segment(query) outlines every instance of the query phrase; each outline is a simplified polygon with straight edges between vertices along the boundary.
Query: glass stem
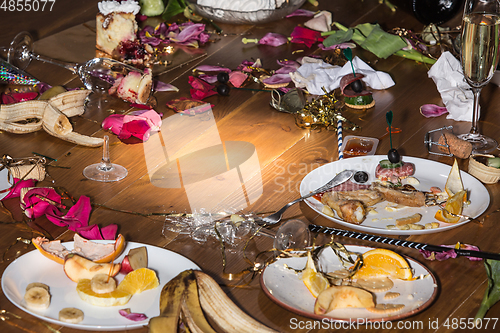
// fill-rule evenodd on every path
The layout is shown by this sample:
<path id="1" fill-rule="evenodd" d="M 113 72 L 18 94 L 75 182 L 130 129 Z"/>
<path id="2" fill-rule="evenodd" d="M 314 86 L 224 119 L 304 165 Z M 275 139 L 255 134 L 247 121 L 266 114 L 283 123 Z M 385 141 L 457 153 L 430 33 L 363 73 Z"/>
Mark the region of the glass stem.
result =
<path id="1" fill-rule="evenodd" d="M 480 112 L 479 107 L 479 103 L 481 88 L 473 87 L 472 86 L 473 96 L 474 94 L 473 104 L 472 125 L 469 133 L 472 135 L 479 135 L 478 124 L 479 116 Z"/>
<path id="2" fill-rule="evenodd" d="M 79 74 L 79 71 L 80 65 L 76 63 L 66 62 L 39 55 L 39 54 L 34 53 L 30 53 L 31 58 L 45 63 L 49 63 L 55 65 L 60 66 L 69 70 L 74 74 Z"/>
<path id="3" fill-rule="evenodd" d="M 103 150 L 103 155 L 101 165 L 101 169 L 104 171 L 110 171 L 113 167 L 110 161 L 109 146 L 109 136 L 105 135 L 107 136 L 104 136 Z"/>

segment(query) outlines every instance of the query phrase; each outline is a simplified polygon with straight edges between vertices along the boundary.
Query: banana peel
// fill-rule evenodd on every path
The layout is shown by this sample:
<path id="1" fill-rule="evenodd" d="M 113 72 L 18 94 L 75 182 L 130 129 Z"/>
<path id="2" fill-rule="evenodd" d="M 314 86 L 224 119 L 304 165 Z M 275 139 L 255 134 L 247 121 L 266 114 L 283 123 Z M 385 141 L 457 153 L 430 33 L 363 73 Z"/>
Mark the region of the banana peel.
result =
<path id="1" fill-rule="evenodd" d="M 85 146 L 94 147 L 102 146 L 104 141 L 102 138 L 98 138 L 87 136 L 73 132 L 73 128 L 68 118 L 83 114 L 85 110 L 84 105 L 85 100 L 89 94 L 91 90 L 72 90 L 57 95 L 47 100 L 35 100 L 6 105 L 0 105 L 0 130 L 17 134 L 21 134 L 34 132 L 43 129 L 49 134 L 69 142 Z"/>
<path id="2" fill-rule="evenodd" d="M 182 272 L 164 286 L 161 292 L 160 301 L 160 315 L 149 320 L 149 333 L 177 333 L 180 317 L 191 333 L 217 333 L 204 315 L 207 314 L 223 332 L 234 333 L 277 333 L 277 331 L 268 328 L 249 316 L 234 304 L 221 288 L 217 282 L 205 273 L 195 270 L 187 270 Z"/>

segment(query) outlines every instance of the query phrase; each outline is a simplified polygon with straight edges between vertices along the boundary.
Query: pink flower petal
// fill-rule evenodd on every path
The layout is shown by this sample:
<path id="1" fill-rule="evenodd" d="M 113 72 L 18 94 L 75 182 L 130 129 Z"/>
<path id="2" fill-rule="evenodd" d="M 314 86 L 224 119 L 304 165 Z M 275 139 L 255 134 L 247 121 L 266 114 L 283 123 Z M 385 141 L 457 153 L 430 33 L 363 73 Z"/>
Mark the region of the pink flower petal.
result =
<path id="1" fill-rule="evenodd" d="M 263 80 L 262 81 L 263 83 L 271 85 L 276 84 L 288 83 L 292 81 L 292 80 L 289 74 L 287 73 L 285 74 L 276 74 L 270 77 Z"/>
<path id="2" fill-rule="evenodd" d="M 285 36 L 277 33 L 269 32 L 259 40 L 259 44 L 264 45 L 268 45 L 276 47 L 279 46 L 286 44 L 288 42 L 288 38 Z"/>
<path id="3" fill-rule="evenodd" d="M 89 219 L 91 210 L 90 198 L 82 195 L 74 206 L 70 208 L 66 215 L 61 216 L 60 212 L 53 211 L 49 211 L 45 214 L 49 220 L 58 225 L 65 224 L 70 230 L 75 231 L 79 228 L 88 226 Z"/>
<path id="4" fill-rule="evenodd" d="M 240 71 L 234 71 L 229 74 L 229 82 L 235 87 L 240 87 L 243 83 L 248 77 L 248 75 Z"/>
<path id="5" fill-rule="evenodd" d="M 317 42 L 322 42 L 324 38 L 321 36 L 321 32 L 312 30 L 310 29 L 299 26 L 296 26 L 291 34 L 292 39 L 291 42 L 294 43 L 302 43 L 309 47 L 310 47 Z"/>
<path id="6" fill-rule="evenodd" d="M 129 310 L 131 309 L 123 309 L 119 310 L 120 315 L 121 315 L 126 318 L 133 321 L 142 321 L 147 319 L 148 318 L 145 314 L 139 313 L 133 313 Z"/>
<path id="7" fill-rule="evenodd" d="M 199 78 L 206 82 L 210 84 L 213 84 L 217 82 L 218 81 L 217 76 L 217 75 L 199 74 L 198 77 Z"/>
<path id="8" fill-rule="evenodd" d="M 231 69 L 225 67 L 208 65 L 201 65 L 195 68 L 195 69 L 200 71 L 207 72 L 213 71 L 222 72 L 220 71 L 230 73 L 231 71 Z"/>
<path id="9" fill-rule="evenodd" d="M 119 135 L 122 129 L 125 115 L 114 114 L 109 116 L 102 122 L 102 128 L 105 130 L 109 130 L 116 135 Z"/>
<path id="10" fill-rule="evenodd" d="M 455 249 L 457 245 L 440 245 L 451 249 L 448 251 L 438 252 L 434 252 L 426 250 L 418 250 L 423 255 L 425 259 L 433 261 L 434 260 L 442 261 L 451 258 L 456 258 L 457 256 Z M 479 251 L 479 248 L 476 246 L 465 244 L 458 243 L 461 249 Z M 469 260 L 474 261 L 479 261 L 483 260 L 482 258 L 468 257 Z"/>
<path id="11" fill-rule="evenodd" d="M 420 109 L 420 113 L 425 117 L 427 118 L 432 117 L 437 117 L 442 115 L 448 113 L 448 111 L 445 107 L 441 107 L 437 105 L 433 104 L 423 104 Z"/>
<path id="12" fill-rule="evenodd" d="M 168 84 L 158 80 L 154 80 L 154 90 L 157 91 L 162 91 L 164 92 L 169 91 L 173 91 L 178 92 L 179 90 L 178 88 L 170 84 Z"/>
<path id="13" fill-rule="evenodd" d="M 287 17 L 287 18 L 296 16 L 300 16 L 313 17 L 315 14 L 315 12 L 313 11 L 302 9 L 298 9 L 285 17 Z"/>
<path id="14" fill-rule="evenodd" d="M 151 128 L 146 119 L 135 119 L 135 120 L 129 121 L 124 124 L 120 133 L 118 137 L 121 140 L 127 139 L 133 136 L 143 141 L 147 141 L 149 139 Z"/>
<path id="15" fill-rule="evenodd" d="M 14 178 L 14 187 L 10 189 L 9 193 L 1 200 L 3 200 L 11 198 L 15 198 L 20 196 L 20 192 L 22 188 L 30 187 L 34 187 L 36 183 L 36 180 L 32 179 L 31 179 L 20 181 L 16 178 Z"/>
<path id="16" fill-rule="evenodd" d="M 104 240 L 112 240 L 116 239 L 117 229 L 118 231 L 118 225 L 116 224 L 111 224 L 101 228 L 101 234 Z"/>

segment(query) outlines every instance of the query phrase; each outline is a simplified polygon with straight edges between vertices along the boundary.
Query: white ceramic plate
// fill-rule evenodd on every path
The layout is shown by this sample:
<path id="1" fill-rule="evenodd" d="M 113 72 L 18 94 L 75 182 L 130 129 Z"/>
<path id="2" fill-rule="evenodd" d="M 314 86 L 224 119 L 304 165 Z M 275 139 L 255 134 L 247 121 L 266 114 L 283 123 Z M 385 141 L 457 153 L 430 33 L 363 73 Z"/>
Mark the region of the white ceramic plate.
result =
<path id="1" fill-rule="evenodd" d="M 121 262 L 125 254 L 132 248 L 146 246 L 148 253 L 148 267 L 156 271 L 160 284 L 157 288 L 134 295 L 125 306 L 103 307 L 93 306 L 81 300 L 76 291 L 76 283 L 71 281 L 64 273 L 63 266 L 43 256 L 38 250 L 34 250 L 20 257 L 11 263 L 3 273 L 1 283 L 2 289 L 7 298 L 15 305 L 24 311 L 43 320 L 63 326 L 82 330 L 99 331 L 108 331 L 127 330 L 140 328 L 148 324 L 149 319 L 159 315 L 159 300 L 162 287 L 169 281 L 181 272 L 187 269 L 200 269 L 197 265 L 183 256 L 171 251 L 153 246 L 128 241 L 126 247 L 116 262 Z M 51 304 L 47 310 L 36 312 L 25 308 L 23 299 L 26 286 L 32 282 L 41 282 L 50 286 Z M 59 311 L 66 307 L 75 307 L 81 309 L 84 313 L 84 320 L 77 324 L 71 324 L 59 321 L 58 316 Z M 118 311 L 125 308 L 130 308 L 132 312 L 143 313 L 147 316 L 147 320 L 136 322 L 127 319 L 121 316 Z M 73 242 L 62 243 L 69 249 L 73 249 Z M 123 278 L 124 274 L 118 274 L 116 278 L 119 283 Z"/>
<path id="2" fill-rule="evenodd" d="M 312 197 L 306 200 L 306 204 L 323 216 L 336 223 L 349 228 L 370 233 L 378 233 L 398 235 L 412 235 L 432 233 L 444 231 L 461 226 L 469 221 L 462 218 L 459 222 L 452 224 L 441 222 L 439 228 L 432 229 L 412 230 L 387 229 L 386 225 L 394 225 L 397 218 L 408 216 L 418 213 L 422 214 L 422 219 L 419 223 L 424 225 L 429 222 L 439 222 L 433 217 L 439 208 L 435 206 L 431 207 L 406 207 L 395 212 L 388 211 L 384 208 L 395 204 L 384 201 L 375 205 L 377 213 L 373 215 L 369 214 L 361 225 L 352 224 L 335 217 L 331 217 L 321 212 L 323 205 L 319 200 Z M 300 194 L 305 195 L 316 189 L 330 180 L 338 173 L 347 169 L 366 171 L 369 175 L 368 185 L 375 177 L 375 170 L 380 160 L 387 159 L 385 155 L 374 155 L 363 157 L 354 157 L 333 162 L 322 166 L 314 170 L 305 176 L 300 185 Z M 415 186 L 418 190 L 429 191 L 431 187 L 436 186 L 444 190 L 445 184 L 452 166 L 433 161 L 412 157 L 404 156 L 403 161 L 415 164 L 415 172 L 414 177 L 418 179 L 420 184 Z M 475 218 L 482 214 L 489 207 L 490 197 L 488 191 L 481 182 L 466 172 L 460 171 L 464 187 L 468 191 L 471 204 L 464 208 L 463 215 Z"/>
<path id="3" fill-rule="evenodd" d="M 261 276 L 260 282 L 263 290 L 271 300 L 286 309 L 302 316 L 328 323 L 329 321 L 340 322 L 353 321 L 362 324 L 369 322 L 399 320 L 413 315 L 429 307 L 437 296 L 438 286 L 435 278 L 427 268 L 410 258 L 406 257 L 416 276 L 422 276 L 423 278 L 412 281 L 393 279 L 394 287 L 389 291 L 400 293 L 400 296 L 391 300 L 384 300 L 383 298 L 386 292 L 375 293 L 376 303 L 382 303 L 405 304 L 404 308 L 398 312 L 387 314 L 379 314 L 373 313 L 363 308 L 351 308 L 334 310 L 324 315 L 318 315 L 314 313 L 314 307 L 315 299 L 304 284 L 297 273 L 289 268 L 304 269 L 307 257 L 296 258 L 282 258 L 265 268 Z M 330 272 L 344 268 L 331 248 L 325 248 L 319 260 L 322 271 Z M 345 246 L 350 252 L 363 253 L 373 248 L 360 246 Z M 285 264 L 290 267 L 286 269 Z"/>
<path id="4" fill-rule="evenodd" d="M 0 170 L 0 200 L 4 198 L 9 192 L 13 182 L 9 174 L 9 170 L 7 168 L 3 168 L 5 169 Z M 0 168 L 3 167 L 2 163 L 1 165 L 0 163 Z"/>

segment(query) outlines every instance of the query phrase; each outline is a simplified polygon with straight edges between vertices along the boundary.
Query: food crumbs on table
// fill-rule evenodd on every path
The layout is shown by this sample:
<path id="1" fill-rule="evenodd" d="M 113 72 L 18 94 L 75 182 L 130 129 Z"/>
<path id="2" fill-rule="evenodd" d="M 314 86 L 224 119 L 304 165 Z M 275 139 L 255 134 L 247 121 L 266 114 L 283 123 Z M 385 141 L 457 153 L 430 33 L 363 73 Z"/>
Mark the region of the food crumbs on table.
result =
<path id="1" fill-rule="evenodd" d="M 373 217 L 372 222 L 377 222 L 380 220 L 378 218 L 374 218 Z"/>

